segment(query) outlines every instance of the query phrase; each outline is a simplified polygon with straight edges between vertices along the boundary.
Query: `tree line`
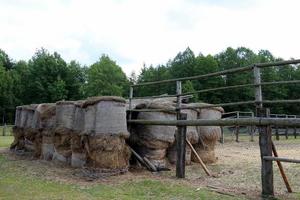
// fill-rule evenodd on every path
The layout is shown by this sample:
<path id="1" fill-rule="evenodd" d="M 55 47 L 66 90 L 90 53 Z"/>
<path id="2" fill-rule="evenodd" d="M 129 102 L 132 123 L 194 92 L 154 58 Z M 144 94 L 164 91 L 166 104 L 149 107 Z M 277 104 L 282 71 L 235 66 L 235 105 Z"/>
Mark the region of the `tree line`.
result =
<path id="1" fill-rule="evenodd" d="M 234 49 L 229 47 L 225 50 L 215 55 L 206 55 L 201 54 L 195 55 L 193 51 L 189 48 L 179 53 L 165 64 L 154 66 L 144 66 L 137 76 L 134 72 L 128 78 L 120 66 L 107 55 L 103 55 L 95 63 L 90 66 L 85 66 L 74 60 L 67 63 L 57 52 L 51 53 L 44 48 L 37 50 L 30 60 L 26 61 L 21 60 L 17 61 L 12 60 L 4 51 L 0 49 L 0 111 L 5 118 L 6 123 L 13 123 L 15 107 L 19 105 L 35 103 L 51 102 L 55 102 L 62 99 L 69 100 L 76 100 L 83 99 L 89 96 L 106 95 L 128 96 L 130 84 L 206 74 L 213 72 L 246 66 L 256 63 L 271 62 L 283 60 L 280 58 L 276 57 L 266 50 L 262 50 L 257 53 L 248 48 L 242 47 Z M 241 73 L 183 82 L 183 92 L 191 92 L 204 89 L 234 85 L 252 83 L 253 77 L 253 72 L 244 72 Z M 254 92 L 252 87 L 247 88 L 234 89 L 195 94 L 192 101 L 196 102 L 221 103 L 252 100 L 254 99 Z M 300 66 L 290 66 L 266 68 L 262 70 L 262 81 L 300 80 Z M 300 91 L 299 85 L 291 85 L 265 86 L 263 88 L 264 99 L 272 100 L 279 99 L 298 99 Z M 135 96 L 146 96 L 166 94 L 175 94 L 176 89 L 174 83 L 140 87 L 135 92 Z M 295 104 L 289 105 L 272 105 L 271 110 L 272 113 L 291 113 L 296 114 L 300 112 L 300 108 Z M 235 110 L 253 110 L 253 105 L 244 105 L 242 106 L 236 106 L 226 107 L 226 111 Z"/>

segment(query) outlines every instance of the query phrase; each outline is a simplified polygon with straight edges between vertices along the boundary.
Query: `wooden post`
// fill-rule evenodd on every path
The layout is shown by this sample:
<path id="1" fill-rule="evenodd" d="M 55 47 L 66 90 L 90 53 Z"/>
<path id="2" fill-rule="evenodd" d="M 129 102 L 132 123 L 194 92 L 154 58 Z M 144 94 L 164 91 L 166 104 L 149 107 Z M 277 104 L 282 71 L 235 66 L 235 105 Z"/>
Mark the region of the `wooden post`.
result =
<path id="1" fill-rule="evenodd" d="M 176 177 L 179 178 L 185 178 L 185 163 L 186 145 L 186 126 L 178 126 L 177 129 L 178 127 L 176 134 L 176 149 L 177 153 L 176 168 Z M 185 120 L 187 119 L 187 115 L 185 114 L 180 114 L 179 120 Z"/>
<path id="2" fill-rule="evenodd" d="M 237 126 L 235 127 L 236 141 L 237 142 L 239 142 L 239 132 L 240 128 L 241 127 Z M 239 111 L 237 111 L 237 118 L 238 120 L 240 116 L 239 115 Z"/>
<path id="3" fill-rule="evenodd" d="M 279 129 L 278 125 L 275 125 L 276 130 L 275 135 L 276 133 L 276 140 L 280 140 L 279 133 Z M 275 118 L 278 118 L 278 116 L 276 113 Z"/>
<path id="4" fill-rule="evenodd" d="M 261 160 L 262 165 L 261 166 L 261 170 L 262 192 L 262 196 L 274 196 L 273 175 L 273 168 L 272 161 L 268 161 L 263 159 L 263 156 L 272 156 L 272 131 L 270 126 L 258 126 L 259 132 L 259 141 Z M 270 113 L 269 109 L 264 109 L 263 106 L 262 101 L 263 97 L 262 96 L 261 83 L 261 79 L 260 68 L 258 68 L 255 64 L 253 69 L 254 75 L 254 84 L 256 84 L 255 89 L 256 112 L 256 117 L 269 117 Z"/>
<path id="5" fill-rule="evenodd" d="M 287 140 L 288 138 L 288 133 L 289 127 L 286 127 L 285 132 L 285 136 Z M 286 118 L 288 118 L 288 115 L 286 115 Z"/>
<path id="6" fill-rule="evenodd" d="M 250 129 L 251 133 L 250 131 L 251 137 L 250 141 L 253 142 L 254 140 L 254 126 L 251 126 Z M 254 118 L 254 114 L 252 111 L 251 116 L 253 118 Z"/>
<path id="7" fill-rule="evenodd" d="M 265 196 L 274 196 L 273 175 L 273 166 L 272 161 L 264 160 L 263 157 L 266 156 L 272 156 L 272 133 L 271 126 L 259 126 L 259 142 L 261 158 L 261 164 L 262 162 L 261 169 L 262 190 L 262 195 Z M 269 109 L 262 108 L 258 108 L 257 111 L 257 117 L 269 117 Z"/>
<path id="8" fill-rule="evenodd" d="M 185 160 L 186 144 L 186 140 L 185 142 L 186 136 L 186 126 L 177 126 L 176 139 L 176 149 L 177 153 L 176 170 L 176 177 L 179 178 L 185 178 Z M 177 101 L 176 110 L 177 116 L 177 120 L 185 120 L 187 119 L 187 115 L 181 113 L 181 100 L 182 88 L 181 81 L 176 81 L 176 87 Z"/>
<path id="9" fill-rule="evenodd" d="M 129 111 L 130 109 L 129 114 L 129 120 L 133 119 L 132 118 L 132 110 L 131 112 L 132 108 L 132 104 L 133 92 L 133 87 L 130 87 L 129 102 Z"/>
<path id="10" fill-rule="evenodd" d="M 224 133 L 223 126 L 219 127 L 221 128 L 221 136 L 220 141 L 223 145 L 224 143 Z"/>
<path id="11" fill-rule="evenodd" d="M 294 134 L 293 132 L 294 135 L 295 140 L 297 137 L 297 127 L 294 127 Z M 293 117 L 296 118 L 296 116 Z"/>

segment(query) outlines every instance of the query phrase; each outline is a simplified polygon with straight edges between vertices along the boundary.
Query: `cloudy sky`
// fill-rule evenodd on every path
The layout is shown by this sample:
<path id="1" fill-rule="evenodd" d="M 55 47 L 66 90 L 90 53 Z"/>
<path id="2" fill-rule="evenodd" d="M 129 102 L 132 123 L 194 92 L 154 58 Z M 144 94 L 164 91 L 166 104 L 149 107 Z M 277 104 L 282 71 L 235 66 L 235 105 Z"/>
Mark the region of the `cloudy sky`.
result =
<path id="1" fill-rule="evenodd" d="M 179 52 L 189 46 L 195 53 L 212 54 L 218 53 L 228 47 L 246 46 L 256 51 L 260 49 L 268 49 L 274 54 L 285 59 L 294 58 L 300 58 L 300 1 L 295 0 L 185 0 L 56 0 L 0 0 L 0 48 L 4 50 L 15 60 L 23 59 L 28 60 L 38 48 L 43 47 L 51 51 L 58 51 L 65 60 L 69 61 L 74 59 L 83 64 L 89 65 L 97 60 L 102 53 L 107 54 L 120 65 L 127 74 L 134 70 L 138 73 L 143 63 L 155 65 L 165 63 Z"/>

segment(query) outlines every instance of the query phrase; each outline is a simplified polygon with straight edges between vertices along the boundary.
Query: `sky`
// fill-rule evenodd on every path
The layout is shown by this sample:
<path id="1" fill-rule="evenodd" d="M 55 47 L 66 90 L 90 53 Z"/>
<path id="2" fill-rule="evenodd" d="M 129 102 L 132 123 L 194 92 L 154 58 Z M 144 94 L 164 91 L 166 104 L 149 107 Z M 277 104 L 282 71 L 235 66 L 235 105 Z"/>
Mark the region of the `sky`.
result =
<path id="1" fill-rule="evenodd" d="M 128 75 L 134 71 L 138 74 L 144 63 L 149 66 L 151 64 L 155 65 L 164 64 L 170 59 L 174 58 L 178 52 L 183 51 L 189 46 L 197 54 L 201 53 L 205 55 L 218 53 L 230 46 L 234 48 L 244 46 L 252 49 L 256 52 L 261 49 L 268 49 L 276 56 L 286 59 L 295 58 L 300 58 L 300 1 L 295 0 L 152 0 L 22 0 L 0 0 L 0 46 L 13 60 L 29 60 L 37 49 L 43 47 L 51 52 L 56 51 L 67 61 L 75 60 L 84 65 L 89 65 L 97 61 L 102 54 L 108 54 Z"/>

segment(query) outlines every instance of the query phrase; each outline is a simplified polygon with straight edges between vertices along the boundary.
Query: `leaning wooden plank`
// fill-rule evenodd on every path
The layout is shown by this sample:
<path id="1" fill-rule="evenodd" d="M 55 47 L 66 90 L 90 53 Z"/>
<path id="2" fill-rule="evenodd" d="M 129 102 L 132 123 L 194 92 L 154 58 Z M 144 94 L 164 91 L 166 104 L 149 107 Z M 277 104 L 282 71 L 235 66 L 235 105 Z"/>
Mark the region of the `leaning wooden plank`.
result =
<path id="1" fill-rule="evenodd" d="M 287 189 L 289 193 L 292 193 L 292 190 L 287 178 L 286 174 L 285 173 L 282 165 L 280 161 L 276 161 L 279 168 L 280 172 L 285 184 Z M 273 142 L 272 143 L 272 147 L 273 153 L 275 157 L 278 157 L 278 155 L 277 151 Z"/>
<path id="2" fill-rule="evenodd" d="M 156 165 L 154 165 L 145 157 L 143 157 L 143 159 L 146 164 L 150 169 L 151 171 L 156 172 L 157 170 L 158 169 L 154 166 Z"/>
<path id="3" fill-rule="evenodd" d="M 187 144 L 188 144 L 192 151 L 196 156 L 200 164 L 208 176 L 212 176 L 212 175 L 211 173 L 203 162 L 199 155 L 198 155 L 196 151 L 190 142 L 186 139 Z"/>

